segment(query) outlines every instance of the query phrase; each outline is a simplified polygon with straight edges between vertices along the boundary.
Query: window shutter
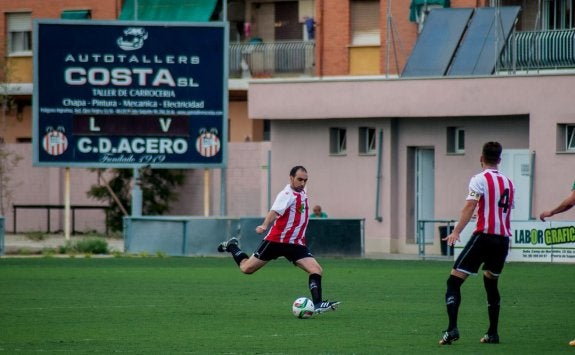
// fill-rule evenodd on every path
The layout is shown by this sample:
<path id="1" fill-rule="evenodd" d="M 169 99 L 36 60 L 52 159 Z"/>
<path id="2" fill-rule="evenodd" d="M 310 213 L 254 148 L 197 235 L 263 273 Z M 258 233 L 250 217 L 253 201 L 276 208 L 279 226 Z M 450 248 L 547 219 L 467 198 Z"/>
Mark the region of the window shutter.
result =
<path id="1" fill-rule="evenodd" d="M 353 0 L 351 3 L 351 14 L 352 36 L 352 45 L 380 45 L 380 0 Z"/>
<path id="2" fill-rule="evenodd" d="M 7 15 L 8 25 L 7 23 L 8 32 L 26 32 L 32 30 L 31 13 L 8 13 Z"/>

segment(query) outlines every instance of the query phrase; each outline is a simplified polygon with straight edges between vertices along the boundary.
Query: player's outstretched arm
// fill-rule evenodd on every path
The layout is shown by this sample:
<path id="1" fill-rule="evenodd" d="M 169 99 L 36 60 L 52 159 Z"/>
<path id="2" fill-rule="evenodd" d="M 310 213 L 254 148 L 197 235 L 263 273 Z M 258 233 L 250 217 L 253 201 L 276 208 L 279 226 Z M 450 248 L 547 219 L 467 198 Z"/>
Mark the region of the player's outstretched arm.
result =
<path id="1" fill-rule="evenodd" d="M 540 214 L 540 219 L 545 222 L 545 218 L 553 216 L 553 215 L 567 211 L 575 205 L 575 190 L 572 190 L 570 195 L 565 199 L 556 207 L 552 210 L 544 211 Z"/>

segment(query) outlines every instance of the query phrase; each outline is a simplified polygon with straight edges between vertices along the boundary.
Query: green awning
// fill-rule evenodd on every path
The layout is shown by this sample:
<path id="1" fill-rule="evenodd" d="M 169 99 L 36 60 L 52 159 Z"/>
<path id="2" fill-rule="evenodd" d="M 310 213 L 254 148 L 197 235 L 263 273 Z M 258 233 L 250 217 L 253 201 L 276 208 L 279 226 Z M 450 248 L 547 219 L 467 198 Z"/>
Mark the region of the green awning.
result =
<path id="1" fill-rule="evenodd" d="M 77 20 L 90 19 L 91 15 L 90 10 L 65 10 L 61 12 L 61 19 L 68 19 Z"/>
<path id="2" fill-rule="evenodd" d="M 120 20 L 164 21 L 203 22 L 209 21 L 217 5 L 217 0 L 125 0 L 119 19 Z M 137 17 L 134 15 L 137 7 Z"/>
<path id="3" fill-rule="evenodd" d="M 417 21 L 417 15 L 420 11 L 422 6 L 429 5 L 439 5 L 445 8 L 450 6 L 450 0 L 413 0 L 411 1 L 410 10 L 410 14 L 409 19 L 412 23 Z"/>

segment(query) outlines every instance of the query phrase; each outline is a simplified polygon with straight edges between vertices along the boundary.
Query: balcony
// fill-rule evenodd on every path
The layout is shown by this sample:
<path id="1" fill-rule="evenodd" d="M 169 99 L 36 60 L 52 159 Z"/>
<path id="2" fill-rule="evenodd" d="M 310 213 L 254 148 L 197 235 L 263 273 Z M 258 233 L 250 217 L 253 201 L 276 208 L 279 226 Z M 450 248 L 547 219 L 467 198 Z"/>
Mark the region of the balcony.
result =
<path id="1" fill-rule="evenodd" d="M 279 41 L 276 42 L 230 43 L 229 50 L 229 74 L 230 78 L 263 78 L 283 76 L 313 76 L 315 60 L 314 53 L 315 43 L 312 41 Z"/>
<path id="2" fill-rule="evenodd" d="M 543 70 L 575 69 L 575 29 L 562 30 L 536 31 L 515 32 L 511 35 L 503 52 L 501 57 L 500 70 L 514 71 Z"/>

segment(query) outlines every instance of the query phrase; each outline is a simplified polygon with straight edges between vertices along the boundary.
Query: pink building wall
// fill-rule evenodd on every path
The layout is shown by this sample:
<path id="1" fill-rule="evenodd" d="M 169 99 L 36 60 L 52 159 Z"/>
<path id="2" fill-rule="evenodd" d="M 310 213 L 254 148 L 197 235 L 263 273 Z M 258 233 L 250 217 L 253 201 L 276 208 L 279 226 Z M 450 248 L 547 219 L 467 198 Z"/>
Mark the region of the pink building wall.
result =
<path id="1" fill-rule="evenodd" d="M 381 78 L 330 78 L 303 80 L 273 80 L 251 81 L 249 91 L 249 117 L 272 119 L 272 189 L 277 190 L 285 183 L 288 170 L 296 161 L 306 165 L 310 172 L 309 192 L 313 203 L 320 202 L 331 217 L 366 217 L 366 253 L 395 252 L 417 253 L 409 220 L 413 213 L 409 186 L 410 168 L 408 153 L 410 147 L 433 147 L 435 151 L 435 219 L 457 219 L 465 198 L 469 177 L 480 171 L 479 158 L 482 143 L 489 140 L 498 140 L 508 149 L 527 149 L 535 154 L 532 215 L 556 205 L 569 191 L 574 179 L 575 154 L 557 152 L 557 124 L 575 123 L 575 113 L 570 92 L 575 79 L 573 75 L 385 80 Z M 357 127 L 368 125 L 384 132 L 381 201 L 382 223 L 374 219 L 377 158 L 357 154 Z M 446 154 L 446 127 L 464 125 L 466 132 L 466 153 L 458 157 Z M 346 156 L 329 155 L 329 128 L 341 126 L 348 130 L 347 152 Z M 556 219 L 574 220 L 573 214 L 563 214 Z M 438 242 L 431 246 L 436 253 L 439 249 Z"/>
<path id="2" fill-rule="evenodd" d="M 229 163 L 227 175 L 227 211 L 229 216 L 264 216 L 267 208 L 267 154 L 271 146 L 269 142 L 260 143 L 229 143 Z M 5 207 L 5 228 L 8 233 L 13 232 L 13 204 L 64 204 L 64 169 L 58 168 L 32 167 L 32 144 L 9 144 L 8 148 L 22 158 L 11 174 L 12 178 L 10 185 L 12 195 Z M 169 215 L 204 216 L 204 169 L 190 169 L 187 174 L 186 184 L 179 191 L 179 200 L 173 204 Z M 97 184 L 97 174 L 85 168 L 71 168 L 70 181 L 71 204 L 96 205 L 103 205 L 103 203 L 89 198 L 86 193 L 92 185 Z M 17 213 L 17 232 L 46 231 L 47 225 L 47 210 L 27 209 L 19 209 Z M 77 211 L 76 212 L 76 230 L 81 232 L 94 231 L 105 232 L 105 213 L 99 210 Z M 220 216 L 220 169 L 212 169 L 208 184 L 210 198 L 209 205 L 209 216 Z M 50 219 L 51 231 L 64 230 L 64 215 L 62 211 L 52 210 Z"/>
<path id="3" fill-rule="evenodd" d="M 8 149 L 21 158 L 17 166 L 13 169 L 9 186 L 12 195 L 5 205 L 5 224 L 6 232 L 12 232 L 14 228 L 12 204 L 24 204 L 28 205 L 47 204 L 60 205 L 64 204 L 64 169 L 58 168 L 33 168 L 32 163 L 32 144 L 7 144 Z M 102 203 L 88 198 L 86 194 L 92 184 L 97 184 L 97 174 L 86 169 L 75 168 L 70 170 L 70 177 L 71 205 L 102 205 Z M 36 231 L 46 231 L 47 225 L 47 212 L 43 209 L 17 209 L 17 232 Z M 105 213 L 101 210 L 77 210 L 75 227 L 77 231 L 88 231 L 95 230 L 103 232 L 105 228 Z M 50 227 L 51 231 L 63 230 L 64 222 L 64 215 L 62 210 L 51 210 Z"/>

